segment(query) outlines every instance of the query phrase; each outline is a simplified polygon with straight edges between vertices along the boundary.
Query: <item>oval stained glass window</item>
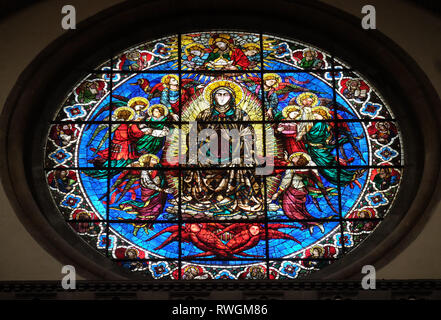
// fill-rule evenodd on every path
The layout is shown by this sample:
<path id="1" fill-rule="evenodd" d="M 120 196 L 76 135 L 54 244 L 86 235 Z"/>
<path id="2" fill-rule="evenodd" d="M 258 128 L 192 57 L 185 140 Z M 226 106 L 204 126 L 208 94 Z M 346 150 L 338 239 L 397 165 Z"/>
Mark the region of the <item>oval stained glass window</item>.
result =
<path id="1" fill-rule="evenodd" d="M 399 129 L 391 111 L 376 89 L 363 76 L 321 49 L 299 42 L 263 34 L 218 31 L 176 35 L 137 45 L 104 62 L 75 85 L 54 117 L 47 135 L 45 167 L 48 186 L 60 213 L 81 238 L 127 271 L 156 279 L 286 279 L 303 278 L 341 258 L 367 237 L 386 216 L 398 191 L 403 165 Z"/>

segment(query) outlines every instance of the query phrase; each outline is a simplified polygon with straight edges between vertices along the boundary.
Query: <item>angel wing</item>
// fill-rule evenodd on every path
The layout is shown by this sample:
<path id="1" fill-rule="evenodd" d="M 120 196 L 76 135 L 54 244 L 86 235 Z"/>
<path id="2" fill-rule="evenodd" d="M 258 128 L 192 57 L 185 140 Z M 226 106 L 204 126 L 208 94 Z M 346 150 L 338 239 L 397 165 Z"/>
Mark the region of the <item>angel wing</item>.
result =
<path id="1" fill-rule="evenodd" d="M 91 120 L 92 121 L 93 121 L 103 113 L 103 112 L 111 110 L 111 113 L 112 112 L 117 109 L 117 108 L 125 105 L 125 103 L 121 101 L 119 101 L 114 103 L 110 104 L 107 105 L 98 112 Z M 87 143 L 87 146 L 90 146 L 96 138 L 103 130 L 108 129 L 109 126 L 106 124 L 98 124 L 93 133 L 91 137 Z M 106 132 L 106 133 L 101 139 L 97 147 L 93 156 L 95 156 L 99 149 L 103 146 L 109 135 L 109 131 Z M 93 124 L 88 123 L 85 129 L 86 130 L 88 130 Z M 112 130 L 111 128 L 112 133 L 117 129 L 112 126 Z M 106 121 L 110 118 L 106 117 L 102 120 Z M 119 98 L 123 99 L 127 98 L 121 97 Z"/>
<path id="2" fill-rule="evenodd" d="M 332 111 L 334 110 L 334 106 L 337 111 L 341 111 L 346 113 L 354 117 L 356 116 L 344 106 L 340 103 L 336 101 L 335 106 L 333 99 L 327 98 L 319 98 L 320 105 L 326 107 Z"/>
<path id="3" fill-rule="evenodd" d="M 160 82 L 154 86 L 147 92 L 145 93 L 148 93 L 148 100 L 150 100 L 154 98 L 160 98 L 164 89 L 165 88 L 163 83 L 161 82 Z"/>
<path id="4" fill-rule="evenodd" d="M 111 113 L 120 107 L 125 106 L 129 99 L 121 96 L 116 95 L 112 95 L 112 97 L 120 101 L 112 101 L 112 103 L 108 103 L 95 114 L 90 120 L 90 122 L 96 121 L 103 113 L 109 111 L 109 109 Z M 87 130 L 90 128 L 91 124 L 90 123 L 86 125 L 85 130 Z M 109 119 L 108 116 L 103 119 L 103 121 L 107 121 Z"/>
<path id="5" fill-rule="evenodd" d="M 129 170 L 121 172 L 117 179 L 110 188 L 109 193 L 111 197 L 110 204 L 120 201 L 134 186 L 140 180 L 140 176 L 139 171 L 135 170 Z M 99 200 L 103 200 L 107 196 L 106 192 Z"/>
<path id="6" fill-rule="evenodd" d="M 275 91 L 277 95 L 283 95 L 287 94 L 291 92 L 304 92 L 309 91 L 307 92 L 319 93 L 316 91 L 312 90 L 302 87 L 289 83 L 285 82 L 283 82 L 279 84 Z"/>

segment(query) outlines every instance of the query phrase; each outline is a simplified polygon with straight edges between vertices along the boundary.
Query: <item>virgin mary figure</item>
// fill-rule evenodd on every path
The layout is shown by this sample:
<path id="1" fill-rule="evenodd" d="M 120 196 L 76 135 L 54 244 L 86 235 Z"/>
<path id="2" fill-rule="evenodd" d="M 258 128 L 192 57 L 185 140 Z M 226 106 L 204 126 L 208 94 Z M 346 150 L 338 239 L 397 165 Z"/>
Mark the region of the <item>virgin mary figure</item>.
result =
<path id="1" fill-rule="evenodd" d="M 253 149 L 254 137 L 254 128 L 249 122 L 250 118 L 246 112 L 239 107 L 244 95 L 243 89 L 233 81 L 227 80 L 216 80 L 207 85 L 202 95 L 210 107 L 198 113 L 196 118 L 198 135 L 199 139 L 196 147 L 197 161 L 192 162 L 198 166 L 193 170 L 185 171 L 183 177 L 183 214 L 188 214 L 193 217 L 213 217 L 221 219 L 238 218 L 254 218 L 263 213 L 262 186 L 260 177 L 256 176 L 254 170 L 242 169 L 243 166 L 252 165 L 255 157 Z M 214 138 L 218 151 L 207 147 L 207 141 L 213 142 Z M 200 138 L 204 130 L 209 133 L 206 138 Z M 201 158 L 212 160 L 210 161 L 201 161 Z"/>

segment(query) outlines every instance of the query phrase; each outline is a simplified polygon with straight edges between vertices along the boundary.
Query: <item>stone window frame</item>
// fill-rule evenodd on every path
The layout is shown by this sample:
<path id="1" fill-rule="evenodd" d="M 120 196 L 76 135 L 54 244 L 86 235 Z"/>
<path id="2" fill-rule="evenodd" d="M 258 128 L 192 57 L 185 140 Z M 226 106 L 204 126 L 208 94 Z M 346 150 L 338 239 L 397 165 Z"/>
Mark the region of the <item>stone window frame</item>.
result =
<path id="1" fill-rule="evenodd" d="M 75 265 L 81 275 L 89 279 L 121 280 L 135 277 L 121 271 L 121 268 L 80 239 L 51 205 L 44 175 L 42 146 L 45 142 L 48 125 L 51 117 L 72 85 L 85 75 L 84 70 L 90 70 L 113 53 L 142 42 L 177 33 L 221 29 L 261 32 L 306 42 L 333 53 L 358 71 L 379 90 L 392 109 L 401 128 L 405 166 L 401 189 L 388 215 L 372 234 L 353 251 L 331 265 L 311 275 L 308 280 L 345 279 L 359 276 L 363 265 L 372 264 L 379 268 L 389 262 L 411 242 L 422 229 L 440 196 L 436 191 L 440 177 L 440 139 L 439 135 L 441 103 L 437 94 L 426 75 L 406 53 L 389 39 L 376 30 L 363 30 L 358 19 L 322 3 L 300 1 L 274 0 L 269 7 L 265 1 L 224 1 L 222 6 L 206 1 L 197 0 L 190 2 L 176 2 L 171 7 L 169 2 L 151 1 L 143 2 L 127 1 L 103 11 L 79 24 L 76 30 L 68 31 L 41 52 L 22 73 L 7 100 L 1 118 L 0 155 L 1 163 L 0 172 L 6 192 L 20 220 L 37 241 L 62 263 Z M 248 281 L 234 280 L 234 284 L 242 281 L 242 286 L 257 285 Z M 182 282 L 174 279 L 172 285 Z"/>

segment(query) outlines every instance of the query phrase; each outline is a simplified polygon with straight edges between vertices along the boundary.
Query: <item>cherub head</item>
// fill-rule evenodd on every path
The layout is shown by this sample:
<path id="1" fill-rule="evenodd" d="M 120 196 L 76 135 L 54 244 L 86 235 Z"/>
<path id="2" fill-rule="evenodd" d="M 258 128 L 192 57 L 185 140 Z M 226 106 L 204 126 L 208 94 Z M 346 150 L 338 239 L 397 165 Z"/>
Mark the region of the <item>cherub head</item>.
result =
<path id="1" fill-rule="evenodd" d="M 179 83 L 179 78 L 178 76 L 173 74 L 171 74 L 164 76 L 161 80 L 161 81 L 165 87 L 170 88 L 174 88 L 178 87 Z"/>
<path id="2" fill-rule="evenodd" d="M 314 101 L 313 97 L 307 96 L 303 97 L 300 101 L 302 106 L 312 106 L 312 105 Z"/>
<path id="3" fill-rule="evenodd" d="M 129 121 L 133 118 L 135 113 L 134 110 L 128 107 L 121 107 L 117 109 L 116 109 L 114 113 L 114 117 L 116 121 Z"/>
<path id="4" fill-rule="evenodd" d="M 135 97 L 135 98 L 130 99 L 127 105 L 134 110 L 136 115 L 142 115 L 145 110 L 149 107 L 149 103 L 148 100 L 142 97 Z M 141 120 L 142 117 L 137 117 L 137 120 Z"/>
<path id="5" fill-rule="evenodd" d="M 273 73 L 268 73 L 270 74 L 264 74 L 263 78 L 264 84 L 266 87 L 270 88 L 274 88 L 278 87 L 278 86 L 281 81 L 281 77 L 277 74 Z"/>
<path id="6" fill-rule="evenodd" d="M 137 61 L 140 58 L 141 54 L 140 52 L 136 50 L 133 50 L 131 51 L 126 54 L 126 58 L 129 60 L 133 61 Z"/>
<path id="7" fill-rule="evenodd" d="M 317 105 L 319 101 L 317 95 L 311 92 L 305 92 L 301 94 L 296 98 L 297 105 L 298 105 L 301 107 L 309 107 L 309 108 L 313 107 Z"/>
<path id="8" fill-rule="evenodd" d="M 259 234 L 260 233 L 260 229 L 259 225 L 255 224 L 254 224 L 249 227 L 249 231 L 252 236 L 255 236 Z"/>
<path id="9" fill-rule="evenodd" d="M 348 85 L 346 86 L 352 90 L 355 90 L 359 88 L 360 88 L 361 84 L 361 82 L 359 80 L 355 79 L 349 79 L 346 84 Z"/>
<path id="10" fill-rule="evenodd" d="M 155 118 L 159 118 L 163 116 L 164 116 L 164 110 L 163 108 L 155 107 L 151 109 L 152 116 Z"/>
<path id="11" fill-rule="evenodd" d="M 324 256 L 324 248 L 320 246 L 316 246 L 312 248 L 311 247 L 310 253 L 312 258 L 320 258 Z"/>
<path id="12" fill-rule="evenodd" d="M 284 119 L 289 120 L 294 120 L 298 118 L 300 116 L 301 112 L 300 108 L 298 106 L 294 105 L 288 105 L 288 106 L 284 108 L 282 112 Z"/>
<path id="13" fill-rule="evenodd" d="M 305 50 L 303 54 L 305 59 L 308 61 L 314 60 L 317 56 L 317 52 L 314 50 L 310 48 L 306 50 Z"/>
<path id="14" fill-rule="evenodd" d="M 319 120 L 327 120 L 331 118 L 329 111 L 322 107 L 315 107 L 314 109 L 313 107 L 312 113 L 314 117 L 314 119 Z"/>
<path id="15" fill-rule="evenodd" d="M 159 164 L 159 159 L 156 155 L 150 154 L 145 154 L 140 157 L 138 161 L 141 167 L 153 167 L 158 164 Z"/>
<path id="16" fill-rule="evenodd" d="M 168 108 L 161 104 L 156 104 L 149 107 L 147 112 L 149 116 L 155 119 L 159 119 L 165 116 L 167 116 L 168 112 Z"/>
<path id="17" fill-rule="evenodd" d="M 131 259 L 136 259 L 138 256 L 138 252 L 137 250 L 133 248 L 130 248 L 126 250 L 125 254 L 126 258 Z"/>
<path id="18" fill-rule="evenodd" d="M 199 57 L 203 55 L 205 50 L 205 49 L 202 45 L 197 43 L 193 43 L 193 44 L 188 45 L 185 50 L 188 57 L 189 56 L 195 57 L 197 56 Z"/>

